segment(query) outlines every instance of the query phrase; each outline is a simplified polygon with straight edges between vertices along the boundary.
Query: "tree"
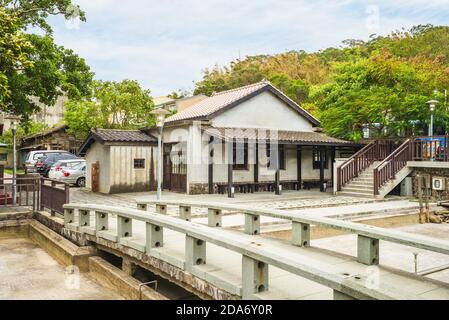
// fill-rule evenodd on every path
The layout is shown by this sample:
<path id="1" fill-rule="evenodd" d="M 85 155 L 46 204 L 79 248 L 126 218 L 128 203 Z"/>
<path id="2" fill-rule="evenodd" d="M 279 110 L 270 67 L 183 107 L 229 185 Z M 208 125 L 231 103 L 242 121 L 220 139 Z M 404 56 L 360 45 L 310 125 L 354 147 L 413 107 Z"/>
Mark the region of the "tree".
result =
<path id="1" fill-rule="evenodd" d="M 93 88 L 93 95 L 91 99 L 69 101 L 66 105 L 65 121 L 69 127 L 71 132 L 75 133 L 79 138 L 85 138 L 92 128 L 96 128 L 133 129 L 154 124 L 154 117 L 149 114 L 153 108 L 153 102 L 149 90 L 142 89 L 137 81 L 125 80 L 121 82 L 103 81 L 95 81 Z"/>
<path id="2" fill-rule="evenodd" d="M 81 21 L 85 21 L 85 13 L 81 11 L 79 6 L 74 4 L 72 0 L 32 0 L 34 1 L 26 0 L 0 0 L 0 7 L 4 8 L 9 13 L 15 16 L 19 19 L 22 30 L 23 29 L 31 25 L 41 28 L 49 34 L 53 32 L 46 20 L 50 15 L 61 15 L 68 19 L 78 17 Z"/>
<path id="3" fill-rule="evenodd" d="M 90 84 L 93 78 L 93 74 L 86 62 L 72 51 L 56 45 L 50 36 L 40 36 L 32 34 L 25 36 L 31 47 L 27 48 L 27 55 L 30 63 L 26 65 L 20 70 L 13 68 L 7 69 L 4 73 L 8 80 L 10 95 L 4 98 L 4 110 L 22 116 L 24 122 L 28 121 L 30 115 L 39 110 L 39 107 L 34 100 L 29 97 L 37 97 L 39 102 L 49 105 L 53 105 L 58 96 L 66 94 L 69 99 L 79 99 L 90 95 Z"/>
<path id="4" fill-rule="evenodd" d="M 4 109 L 6 104 L 6 99 L 11 96 L 11 91 L 9 87 L 9 82 L 7 74 L 16 70 L 20 70 L 26 67 L 31 67 L 32 65 L 31 61 L 30 61 L 26 52 L 31 49 L 31 45 L 27 40 L 24 34 L 20 31 L 19 20 L 13 15 L 8 14 L 4 8 L 0 7 L 0 109 Z"/>

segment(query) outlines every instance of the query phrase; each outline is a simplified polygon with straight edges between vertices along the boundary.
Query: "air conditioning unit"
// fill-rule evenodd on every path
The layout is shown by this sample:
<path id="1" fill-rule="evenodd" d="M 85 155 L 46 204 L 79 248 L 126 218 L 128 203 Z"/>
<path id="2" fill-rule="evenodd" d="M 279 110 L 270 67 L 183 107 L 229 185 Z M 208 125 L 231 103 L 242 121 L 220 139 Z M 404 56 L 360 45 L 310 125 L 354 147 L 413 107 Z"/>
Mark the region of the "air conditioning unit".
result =
<path id="1" fill-rule="evenodd" d="M 441 191 L 445 190 L 446 185 L 445 180 L 445 178 L 441 177 L 434 177 L 432 180 L 432 189 L 435 190 Z"/>

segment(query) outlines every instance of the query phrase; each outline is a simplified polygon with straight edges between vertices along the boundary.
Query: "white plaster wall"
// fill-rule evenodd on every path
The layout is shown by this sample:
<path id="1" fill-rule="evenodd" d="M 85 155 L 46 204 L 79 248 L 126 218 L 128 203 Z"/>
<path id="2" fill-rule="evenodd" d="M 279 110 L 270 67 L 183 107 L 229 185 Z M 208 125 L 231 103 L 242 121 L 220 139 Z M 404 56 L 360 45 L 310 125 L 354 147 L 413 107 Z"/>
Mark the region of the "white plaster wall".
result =
<path id="1" fill-rule="evenodd" d="M 110 183 L 111 187 L 132 189 L 136 186 L 148 185 L 150 181 L 151 146 L 110 146 L 110 158 L 111 168 Z M 145 159 L 145 168 L 141 169 L 134 169 L 134 159 Z M 155 169 L 157 164 L 155 160 Z"/>
<path id="2" fill-rule="evenodd" d="M 110 189 L 110 183 L 109 185 L 110 177 L 110 162 L 109 157 L 110 151 L 109 146 L 105 146 L 99 143 L 93 143 L 90 148 L 86 156 L 86 187 L 90 189 L 92 188 L 91 173 L 92 164 L 99 161 L 100 165 L 99 190 L 102 193 L 109 193 Z"/>
<path id="3" fill-rule="evenodd" d="M 258 128 L 267 128 L 281 130 L 308 131 L 312 131 L 312 124 L 289 106 L 270 92 L 264 92 L 239 105 L 234 107 L 212 119 L 213 126 L 220 127 L 235 127 Z"/>

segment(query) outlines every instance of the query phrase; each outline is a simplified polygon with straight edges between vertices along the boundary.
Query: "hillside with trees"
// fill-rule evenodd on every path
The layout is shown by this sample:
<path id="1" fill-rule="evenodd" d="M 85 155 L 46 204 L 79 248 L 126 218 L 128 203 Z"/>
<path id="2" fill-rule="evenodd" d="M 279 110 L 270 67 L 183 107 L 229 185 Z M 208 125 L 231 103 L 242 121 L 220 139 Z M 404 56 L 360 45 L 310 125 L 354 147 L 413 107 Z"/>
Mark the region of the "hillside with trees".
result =
<path id="1" fill-rule="evenodd" d="M 449 115 L 446 108 L 444 92 L 449 88 L 449 27 L 424 25 L 407 30 L 394 32 L 387 36 L 372 36 L 369 41 L 351 40 L 344 41 L 340 48 L 330 48 L 317 52 L 291 51 L 275 55 L 260 55 L 234 61 L 228 66 L 215 66 L 204 71 L 202 80 L 196 83 L 194 93 L 210 95 L 214 92 L 230 89 L 267 79 L 304 108 L 319 118 L 325 131 L 334 136 L 357 141 L 362 137 L 362 127 L 368 124 L 375 136 L 393 136 L 407 134 L 424 134 L 429 116 L 428 100 L 436 98 L 441 102 L 436 111 L 436 128 L 441 132 L 447 126 Z"/>

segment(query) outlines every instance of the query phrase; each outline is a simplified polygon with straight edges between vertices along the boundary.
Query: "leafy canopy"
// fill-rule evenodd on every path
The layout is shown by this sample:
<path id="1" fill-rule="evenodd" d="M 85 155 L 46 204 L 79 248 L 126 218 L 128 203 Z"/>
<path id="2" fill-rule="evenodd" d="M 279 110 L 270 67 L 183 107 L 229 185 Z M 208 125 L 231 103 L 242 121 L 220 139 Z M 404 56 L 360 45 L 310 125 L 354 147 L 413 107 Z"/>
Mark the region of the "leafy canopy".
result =
<path id="1" fill-rule="evenodd" d="M 121 82 L 105 81 L 107 82 L 98 81 L 94 82 L 92 98 L 87 100 L 70 100 L 66 105 L 65 121 L 69 128 L 74 133 L 80 138 L 85 138 L 92 128 L 131 129 L 135 129 L 154 124 L 154 118 L 149 114 L 153 108 L 153 102 L 149 90 L 142 89 L 137 81 L 127 80 Z"/>

